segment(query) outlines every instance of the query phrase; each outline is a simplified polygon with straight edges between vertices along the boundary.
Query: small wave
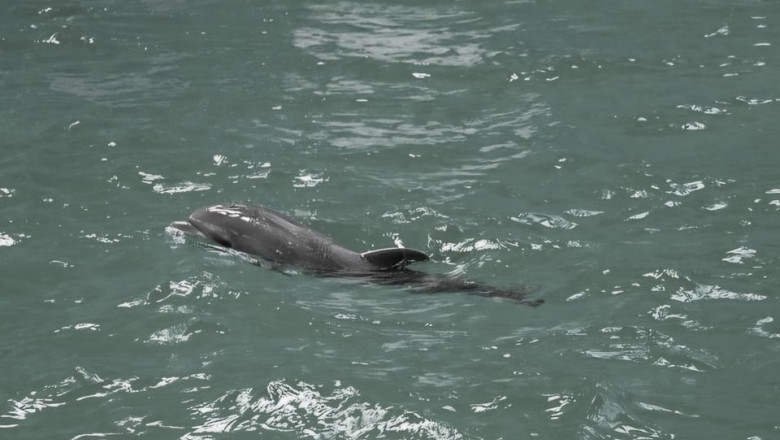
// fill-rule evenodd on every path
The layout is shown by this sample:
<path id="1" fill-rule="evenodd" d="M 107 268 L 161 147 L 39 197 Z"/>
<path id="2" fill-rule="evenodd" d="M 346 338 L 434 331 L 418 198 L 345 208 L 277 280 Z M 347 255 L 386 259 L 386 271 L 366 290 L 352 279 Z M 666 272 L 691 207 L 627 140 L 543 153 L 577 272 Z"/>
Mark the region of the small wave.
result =
<path id="1" fill-rule="evenodd" d="M 14 422 L 0 425 L 0 429 L 22 427 L 24 422 L 34 416 L 58 407 L 66 407 L 77 402 L 94 399 L 101 399 L 112 400 L 116 394 L 125 393 L 132 394 L 146 392 L 165 387 L 176 382 L 205 381 L 210 377 L 202 372 L 180 377 L 164 377 L 150 380 L 137 377 L 105 379 L 81 366 L 75 366 L 75 373 L 68 376 L 56 383 L 45 386 L 41 389 L 31 391 L 26 395 L 18 399 L 7 399 L 10 408 L 3 408 L 0 419 L 10 419 Z M 122 432 L 113 432 L 106 435 L 120 435 Z M 89 436 L 84 434 L 78 437 Z"/>
<path id="2" fill-rule="evenodd" d="M 738 248 L 731 250 L 727 252 L 728 256 L 723 258 L 722 261 L 738 264 L 743 264 L 743 260 L 755 257 L 756 253 L 756 250 L 742 246 Z"/>
<path id="3" fill-rule="evenodd" d="M 11 236 L 4 234 L 0 234 L 0 247 L 8 247 L 12 246 L 17 243 L 16 242 Z"/>
<path id="4" fill-rule="evenodd" d="M 592 425 L 584 428 L 591 434 L 585 438 L 621 438 L 644 439 L 666 439 L 671 440 L 676 438 L 675 434 L 667 431 L 663 428 L 648 422 L 647 418 L 654 417 L 654 413 L 662 413 L 679 417 L 692 418 L 699 418 L 697 414 L 688 413 L 654 403 L 637 401 L 632 392 L 616 384 L 608 382 L 597 383 L 597 391 L 590 401 L 587 418 Z"/>
<path id="5" fill-rule="evenodd" d="M 705 185 L 703 181 L 699 180 L 680 184 L 679 183 L 669 182 L 669 184 L 672 189 L 671 191 L 667 191 L 667 193 L 679 196 L 686 196 L 694 192 L 705 188 Z"/>
<path id="6" fill-rule="evenodd" d="M 163 194 L 175 194 L 189 192 L 205 191 L 211 189 L 211 185 L 207 183 L 184 182 L 178 185 L 164 185 L 160 183 L 154 185 L 153 189 L 156 193 Z"/>
<path id="7" fill-rule="evenodd" d="M 458 252 L 465 253 L 482 250 L 500 249 L 506 247 L 500 243 L 485 239 L 468 239 L 462 242 L 456 243 L 445 242 L 441 244 L 441 252 Z"/>
<path id="8" fill-rule="evenodd" d="M 516 216 L 510 217 L 511 220 L 522 224 L 529 225 L 538 224 L 547 228 L 556 229 L 572 229 L 576 227 L 577 223 L 568 220 L 560 216 L 548 214 L 536 213 L 522 213 Z"/>
<path id="9" fill-rule="evenodd" d="M 749 333 L 759 336 L 764 337 L 771 339 L 776 339 L 780 338 L 780 329 L 774 332 L 768 329 L 772 324 L 775 320 L 771 317 L 765 317 L 757 320 L 755 326 L 749 329 Z"/>
<path id="10" fill-rule="evenodd" d="M 604 213 L 604 211 L 599 211 L 580 209 L 570 209 L 564 212 L 575 217 L 589 217 L 599 215 Z"/>
<path id="11" fill-rule="evenodd" d="M 671 296 L 671 299 L 682 302 L 692 302 L 702 300 L 722 300 L 761 301 L 766 299 L 767 296 L 753 293 L 739 293 L 728 290 L 716 285 L 710 285 L 700 284 L 692 288 L 688 289 L 681 287 Z"/>
<path id="12" fill-rule="evenodd" d="M 659 283 L 649 289 L 654 292 L 675 291 L 671 294 L 670 299 L 681 302 L 693 302 L 703 300 L 723 300 L 761 301 L 768 298 L 764 295 L 753 293 L 742 293 L 731 291 L 717 285 L 711 285 L 698 282 L 674 269 L 667 268 L 657 270 L 643 274 L 642 276 L 656 279 Z M 738 252 L 742 254 L 742 258 L 747 258 L 751 257 L 749 250 L 740 248 L 729 252 Z"/>
<path id="13" fill-rule="evenodd" d="M 310 173 L 302 170 L 300 175 L 296 176 L 294 180 L 293 186 L 297 188 L 309 188 L 317 186 L 329 180 L 327 177 L 323 177 L 323 173 Z"/>
<path id="14" fill-rule="evenodd" d="M 271 381 L 262 396 L 251 388 L 228 392 L 215 400 L 192 407 L 193 417 L 201 419 L 201 423 L 183 438 L 192 439 L 209 439 L 215 434 L 226 433 L 262 431 L 268 433 L 292 433 L 299 438 L 371 438 L 378 437 L 426 439 L 462 439 L 462 435 L 453 428 L 414 412 L 393 407 L 386 407 L 365 401 L 361 397 L 357 388 L 342 385 L 337 380 L 333 389 L 329 390 L 303 382 L 293 382 L 286 380 Z"/>

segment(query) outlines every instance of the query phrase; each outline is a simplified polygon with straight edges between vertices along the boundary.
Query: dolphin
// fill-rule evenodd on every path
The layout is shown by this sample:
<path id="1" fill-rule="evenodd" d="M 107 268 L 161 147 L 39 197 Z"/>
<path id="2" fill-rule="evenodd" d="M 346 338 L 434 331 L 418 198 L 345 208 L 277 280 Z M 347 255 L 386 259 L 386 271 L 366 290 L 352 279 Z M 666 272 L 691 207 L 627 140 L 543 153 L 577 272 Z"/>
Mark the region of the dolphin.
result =
<path id="1" fill-rule="evenodd" d="M 206 239 L 223 248 L 230 249 L 259 257 L 276 265 L 299 267 L 316 275 L 360 279 L 386 285 L 405 285 L 421 292 L 463 292 L 481 296 L 510 298 L 526 305 L 537 306 L 544 302 L 540 299 L 526 300 L 529 288 L 506 289 L 490 287 L 470 280 L 439 274 L 432 274 L 411 270 L 406 267 L 414 262 L 430 260 L 423 251 L 405 248 L 389 248 L 366 251 L 361 253 L 348 249 L 326 236 L 310 229 L 288 216 L 263 206 L 253 206 L 232 204 L 203 207 L 191 214 L 187 221 L 177 221 L 170 224 L 171 228 Z"/>

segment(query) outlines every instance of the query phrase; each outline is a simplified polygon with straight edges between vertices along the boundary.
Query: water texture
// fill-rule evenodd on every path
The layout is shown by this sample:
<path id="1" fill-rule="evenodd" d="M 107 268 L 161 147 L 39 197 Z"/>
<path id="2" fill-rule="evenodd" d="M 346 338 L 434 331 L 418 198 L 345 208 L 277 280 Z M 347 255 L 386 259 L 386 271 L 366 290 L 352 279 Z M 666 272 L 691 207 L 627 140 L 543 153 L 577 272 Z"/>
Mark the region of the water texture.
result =
<path id="1" fill-rule="evenodd" d="M 780 437 L 780 309 L 778 303 L 780 192 L 780 63 L 780 3 L 771 0 L 426 2 L 72 1 L 4 2 L 0 8 L 0 344 L 0 438 L 29 439 L 157 438 L 460 439 L 772 439 Z M 531 286 L 545 304 L 537 308 L 459 293 L 421 294 L 400 288 L 313 277 L 296 269 L 270 270 L 167 233 L 165 227 L 201 206 L 232 202 L 268 205 L 358 251 L 399 245 L 423 250 L 433 258 L 415 269 L 461 276 L 499 287 Z"/>

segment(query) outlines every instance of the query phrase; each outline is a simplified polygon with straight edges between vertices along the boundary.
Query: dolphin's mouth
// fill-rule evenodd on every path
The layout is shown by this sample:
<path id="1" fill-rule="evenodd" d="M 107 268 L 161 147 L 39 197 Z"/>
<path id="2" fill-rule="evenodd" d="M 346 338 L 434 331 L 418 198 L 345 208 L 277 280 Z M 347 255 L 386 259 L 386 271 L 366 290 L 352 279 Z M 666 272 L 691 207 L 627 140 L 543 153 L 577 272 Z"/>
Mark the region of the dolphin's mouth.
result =
<path id="1" fill-rule="evenodd" d="M 194 224 L 189 221 L 175 221 L 168 226 L 172 228 L 183 232 L 187 234 L 195 235 L 204 238 L 208 238 L 205 234 L 198 229 Z"/>
<path id="2" fill-rule="evenodd" d="M 178 221 L 171 223 L 169 227 L 178 231 L 217 243 L 217 244 L 226 248 L 233 248 L 231 241 L 226 237 L 222 230 L 214 225 L 200 219 L 193 215 L 186 221 Z"/>

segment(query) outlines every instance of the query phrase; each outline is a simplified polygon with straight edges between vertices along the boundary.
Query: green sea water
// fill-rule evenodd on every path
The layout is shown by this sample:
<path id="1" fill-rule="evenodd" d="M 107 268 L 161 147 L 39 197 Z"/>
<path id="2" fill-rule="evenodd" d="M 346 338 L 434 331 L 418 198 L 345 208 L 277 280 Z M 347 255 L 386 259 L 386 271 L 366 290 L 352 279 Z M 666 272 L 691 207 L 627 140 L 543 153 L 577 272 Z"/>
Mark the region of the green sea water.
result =
<path id="1" fill-rule="evenodd" d="M 780 81 L 780 3 L 773 1 L 556 1 L 280 2 L 34 0 L 0 3 L 0 439 L 277 439 L 774 439 L 780 437 Z M 539 308 L 461 293 L 417 294 L 406 289 L 315 277 L 294 268 L 276 272 L 181 239 L 165 228 L 201 206 L 235 202 L 267 205 L 355 250 L 400 246 L 421 249 L 433 258 L 415 269 L 464 277 L 499 287 L 532 286 Z"/>

